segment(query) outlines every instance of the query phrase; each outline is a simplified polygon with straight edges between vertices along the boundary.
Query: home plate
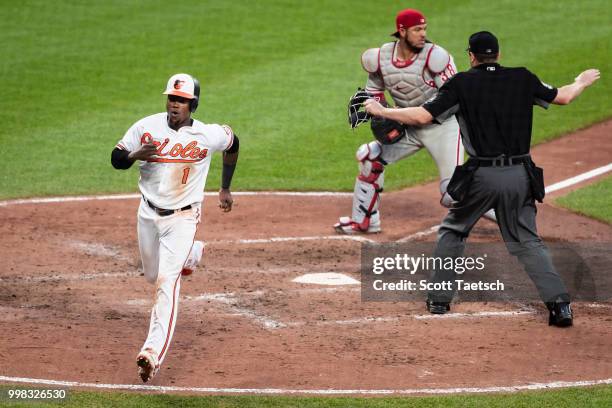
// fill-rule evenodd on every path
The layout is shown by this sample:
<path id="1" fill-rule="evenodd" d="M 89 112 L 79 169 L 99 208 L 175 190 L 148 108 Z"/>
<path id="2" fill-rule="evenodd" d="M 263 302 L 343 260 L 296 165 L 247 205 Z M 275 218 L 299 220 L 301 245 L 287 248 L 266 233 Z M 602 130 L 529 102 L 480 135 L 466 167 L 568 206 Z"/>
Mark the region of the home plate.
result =
<path id="1" fill-rule="evenodd" d="M 339 273 L 327 272 L 329 273 L 312 273 L 303 275 L 296 278 L 291 281 L 299 283 L 311 284 L 326 285 L 358 285 L 361 283 L 359 281 L 349 276 Z"/>

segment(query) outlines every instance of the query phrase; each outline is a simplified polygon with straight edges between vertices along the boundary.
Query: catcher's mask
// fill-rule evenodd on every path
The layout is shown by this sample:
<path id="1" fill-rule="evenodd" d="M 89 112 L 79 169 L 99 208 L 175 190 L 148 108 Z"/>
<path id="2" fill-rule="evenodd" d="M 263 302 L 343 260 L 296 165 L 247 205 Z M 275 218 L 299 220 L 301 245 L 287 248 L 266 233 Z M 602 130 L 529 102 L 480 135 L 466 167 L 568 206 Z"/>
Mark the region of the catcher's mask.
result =
<path id="1" fill-rule="evenodd" d="M 357 91 L 350 99 L 348 105 L 348 119 L 351 129 L 355 129 L 357 127 L 361 124 L 366 122 L 371 119 L 371 115 L 366 112 L 363 108 L 364 102 L 368 99 L 374 98 L 374 95 L 359 87 Z"/>

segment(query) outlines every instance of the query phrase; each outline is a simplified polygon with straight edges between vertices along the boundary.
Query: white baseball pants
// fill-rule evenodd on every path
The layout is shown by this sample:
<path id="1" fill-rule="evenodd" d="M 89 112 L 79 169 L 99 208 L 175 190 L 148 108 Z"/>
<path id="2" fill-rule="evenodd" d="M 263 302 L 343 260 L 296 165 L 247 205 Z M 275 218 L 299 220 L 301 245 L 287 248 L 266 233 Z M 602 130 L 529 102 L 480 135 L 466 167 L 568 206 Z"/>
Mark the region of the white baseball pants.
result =
<path id="1" fill-rule="evenodd" d="M 150 348 L 156 353 L 160 366 L 167 353 L 173 334 L 177 319 L 181 272 L 191 250 L 200 218 L 201 206 L 197 204 L 188 210 L 178 212 L 168 216 L 160 216 L 142 200 L 138 212 L 138 239 L 144 274 L 147 281 L 156 284 L 155 300 L 151 313 L 149 332 L 142 349 Z"/>

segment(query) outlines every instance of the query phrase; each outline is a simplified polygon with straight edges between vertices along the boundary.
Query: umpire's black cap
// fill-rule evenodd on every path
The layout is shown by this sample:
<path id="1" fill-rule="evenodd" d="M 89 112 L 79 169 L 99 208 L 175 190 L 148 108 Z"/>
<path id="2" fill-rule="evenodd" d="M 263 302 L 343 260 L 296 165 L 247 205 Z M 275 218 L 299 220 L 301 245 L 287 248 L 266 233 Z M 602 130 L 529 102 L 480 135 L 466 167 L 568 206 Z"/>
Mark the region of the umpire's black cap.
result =
<path id="1" fill-rule="evenodd" d="M 491 55 L 497 55 L 499 52 L 499 46 L 497 38 L 491 32 L 485 31 L 481 31 L 471 35 L 469 39 L 469 46 L 467 50 L 474 54 Z"/>

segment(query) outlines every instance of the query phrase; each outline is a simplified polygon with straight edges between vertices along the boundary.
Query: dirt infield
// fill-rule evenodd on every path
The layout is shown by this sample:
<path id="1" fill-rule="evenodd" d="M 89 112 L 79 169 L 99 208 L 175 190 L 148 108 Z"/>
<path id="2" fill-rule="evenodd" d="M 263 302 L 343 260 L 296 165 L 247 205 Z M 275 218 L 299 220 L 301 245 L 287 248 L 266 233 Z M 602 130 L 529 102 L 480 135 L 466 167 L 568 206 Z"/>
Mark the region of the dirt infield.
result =
<path id="1" fill-rule="evenodd" d="M 207 242 L 203 264 L 194 275 L 183 279 L 178 321 L 170 353 L 153 384 L 192 387 L 326 389 L 386 389 L 523 385 L 533 382 L 592 380 L 612 378 L 612 304 L 577 303 L 575 327 L 564 329 L 547 327 L 545 310 L 540 304 L 461 303 L 454 306 L 455 318 L 429 318 L 422 303 L 361 303 L 359 285 L 325 286 L 295 283 L 291 280 L 306 273 L 338 272 L 359 280 L 360 241 L 335 239 L 330 225 L 350 208 L 350 197 L 345 195 L 320 197 L 256 195 L 237 197 L 233 213 L 219 213 L 214 197 L 206 198 L 204 221 L 196 237 Z M 0 375 L 97 383 L 139 384 L 134 359 L 147 333 L 154 288 L 140 276 L 136 229 L 137 199 L 32 204 L 8 204 L 0 206 L 0 246 L 2 250 L 0 281 Z M 546 169 L 547 186 L 612 162 L 611 122 L 606 122 L 533 149 L 534 160 Z M 377 241 L 416 240 L 435 241 L 434 229 L 446 212 L 438 204 L 437 185 L 430 184 L 385 194 L 383 200 L 383 233 L 367 237 Z M 553 206 L 551 197 L 539 207 L 538 228 L 545 240 L 612 242 L 612 227 Z M 499 241 L 496 224 L 482 220 L 474 230 L 473 241 Z M 270 241 L 281 237 L 293 239 Z"/>

